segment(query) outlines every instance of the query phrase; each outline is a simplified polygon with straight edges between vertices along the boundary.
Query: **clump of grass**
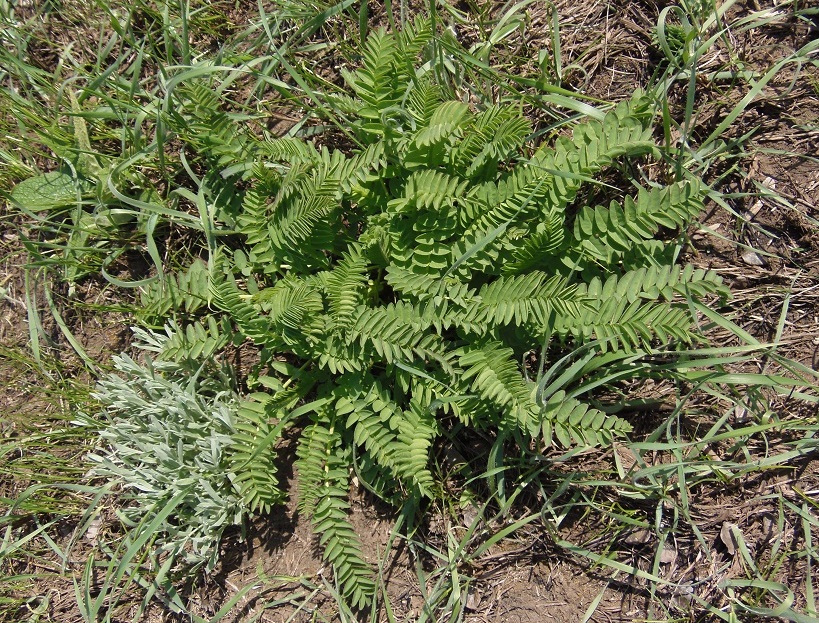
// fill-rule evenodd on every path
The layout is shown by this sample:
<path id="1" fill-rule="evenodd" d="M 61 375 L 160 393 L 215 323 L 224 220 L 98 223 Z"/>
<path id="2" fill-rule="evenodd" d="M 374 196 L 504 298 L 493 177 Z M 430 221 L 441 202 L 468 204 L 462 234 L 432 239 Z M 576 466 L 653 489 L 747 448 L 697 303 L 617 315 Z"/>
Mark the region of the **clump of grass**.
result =
<path id="1" fill-rule="evenodd" d="M 83 521 L 100 489 L 88 482 L 83 458 L 92 446 L 91 424 L 84 430 L 71 425 L 72 409 L 90 404 L 89 388 L 81 382 L 65 377 L 63 369 L 47 360 L 36 361 L 29 355 L 2 345 L 0 349 L 0 363 L 9 391 L 21 392 L 33 407 L 3 413 L 0 422 L 0 537 L 0 621 L 20 621 L 22 616 L 34 616 L 48 611 L 53 589 L 70 590 L 70 582 L 64 576 L 72 548 L 72 539 L 64 533 L 66 527 Z"/>

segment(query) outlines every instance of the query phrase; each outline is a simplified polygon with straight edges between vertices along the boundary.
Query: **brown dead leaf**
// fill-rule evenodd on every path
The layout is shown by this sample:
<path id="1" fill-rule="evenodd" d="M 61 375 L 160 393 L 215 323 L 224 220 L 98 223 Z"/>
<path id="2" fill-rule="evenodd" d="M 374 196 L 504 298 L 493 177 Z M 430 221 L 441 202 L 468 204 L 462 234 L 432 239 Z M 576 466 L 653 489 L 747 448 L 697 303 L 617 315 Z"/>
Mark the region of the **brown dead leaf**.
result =
<path id="1" fill-rule="evenodd" d="M 98 539 L 102 524 L 101 516 L 97 515 L 90 523 L 84 537 L 92 546 L 96 546 L 98 542 Z"/>
<path id="2" fill-rule="evenodd" d="M 615 442 L 613 446 L 615 453 L 615 463 L 622 467 L 623 472 L 622 477 L 629 473 L 634 467 L 638 461 L 637 457 L 631 449 L 621 444 Z"/>
<path id="3" fill-rule="evenodd" d="M 472 611 L 476 611 L 479 607 L 481 603 L 482 599 L 480 593 L 476 591 L 470 591 L 467 596 L 465 606 L 467 610 Z"/>
<path id="4" fill-rule="evenodd" d="M 720 539 L 725 546 L 730 556 L 734 556 L 738 546 L 732 528 L 738 527 L 734 524 L 726 521 L 723 524 L 720 531 Z"/>

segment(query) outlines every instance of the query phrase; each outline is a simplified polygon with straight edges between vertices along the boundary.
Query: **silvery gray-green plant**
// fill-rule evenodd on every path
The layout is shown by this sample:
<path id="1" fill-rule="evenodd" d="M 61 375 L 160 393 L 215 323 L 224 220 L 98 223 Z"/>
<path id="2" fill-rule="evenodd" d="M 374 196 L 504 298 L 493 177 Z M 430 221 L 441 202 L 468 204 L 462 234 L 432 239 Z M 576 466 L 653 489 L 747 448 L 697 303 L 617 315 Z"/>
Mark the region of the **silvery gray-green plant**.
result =
<path id="1" fill-rule="evenodd" d="M 213 569 L 217 560 L 220 539 L 226 528 L 239 525 L 253 512 L 268 506 L 243 494 L 242 479 L 235 474 L 247 464 L 247 456 L 242 453 L 239 405 L 229 370 L 188 358 L 177 361 L 163 361 L 162 352 L 176 335 L 170 327 L 166 335 L 134 328 L 140 350 L 158 353 L 156 361 L 146 356 L 143 364 L 123 353 L 113 359 L 116 371 L 101 380 L 94 397 L 104 406 L 108 424 L 100 433 L 102 447 L 88 457 L 97 464 L 93 474 L 118 481 L 130 502 L 120 512 L 121 519 L 131 527 L 148 521 L 179 494 L 184 494 L 174 513 L 161 525 L 154 542 L 155 553 L 172 555 L 181 563 Z"/>

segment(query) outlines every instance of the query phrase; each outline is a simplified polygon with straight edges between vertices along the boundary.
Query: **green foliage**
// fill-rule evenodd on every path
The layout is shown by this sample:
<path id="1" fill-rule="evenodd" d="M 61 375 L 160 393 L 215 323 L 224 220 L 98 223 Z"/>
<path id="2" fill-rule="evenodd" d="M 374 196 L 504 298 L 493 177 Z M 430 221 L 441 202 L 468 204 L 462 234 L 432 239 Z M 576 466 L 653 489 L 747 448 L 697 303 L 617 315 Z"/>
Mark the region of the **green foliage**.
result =
<path id="1" fill-rule="evenodd" d="M 10 195 L 11 200 L 20 205 L 25 209 L 33 211 L 69 205 L 77 200 L 78 189 L 74 179 L 68 174 L 58 171 L 48 173 L 29 178 L 16 185 Z"/>
<path id="2" fill-rule="evenodd" d="M 606 410 L 580 376 L 560 376 L 545 386 L 542 372 L 554 350 L 590 349 L 598 358 L 643 355 L 660 345 L 671 350 L 697 341 L 689 305 L 694 298 L 728 295 L 715 273 L 673 266 L 679 245 L 656 237 L 676 238 L 701 209 L 704 192 L 696 179 L 620 192 L 595 181 L 607 170 L 655 156 L 651 102 L 640 93 L 612 108 L 602 119 L 577 123 L 569 133 L 541 146 L 529 144 L 534 130 L 517 105 L 493 105 L 477 110 L 466 102 L 446 99 L 429 65 L 416 69 L 432 36 L 432 25 L 420 19 L 398 35 L 372 32 L 363 50 L 361 68 L 343 73 L 351 93 L 332 102 L 348 111 L 358 147 L 347 151 L 319 147 L 296 137 L 257 140 L 220 106 L 224 91 L 195 73 L 169 90 L 159 118 L 160 136 L 181 142 L 180 163 L 197 190 L 177 188 L 174 194 L 199 209 L 198 219 L 181 210 L 170 211 L 144 196 L 154 210 L 203 229 L 212 255 L 207 264 L 198 258 L 176 276 L 163 269 L 153 237 L 157 216 L 141 225 L 158 276 L 141 282 L 142 323 L 165 327 L 165 334 L 141 332 L 142 345 L 157 361 L 143 366 L 124 356 L 115 361 L 121 376 L 102 381 L 98 397 L 110 414 L 98 473 L 120 479 L 134 497 L 123 517 L 132 522 L 174 500 L 175 512 L 159 525 L 158 548 L 190 564 L 213 566 L 221 532 L 251 513 L 265 511 L 282 498 L 272 461 L 284 428 L 294 423 L 303 427 L 297 443 L 299 510 L 310 518 L 341 590 L 352 605 L 366 605 L 376 585 L 347 518 L 350 476 L 385 500 L 412 508 L 441 494 L 432 456 L 436 444 L 457 425 L 478 430 L 514 446 L 519 454 L 608 443 L 631 430 L 629 421 Z M 230 343 L 247 338 L 261 347 L 261 361 L 247 378 L 252 394 L 239 401 L 231 380 L 208 362 Z M 94 215 L 77 206 L 77 218 L 98 218 L 101 208 L 142 203 L 103 196 L 101 189 L 131 181 L 115 176 L 99 190 Z M 70 207 L 67 179 L 53 175 L 17 187 L 18 198 L 42 182 L 56 183 L 53 202 Z M 75 200 L 90 197 L 88 189 L 76 187 Z M 232 236 L 212 235 L 223 223 Z"/>
<path id="3" fill-rule="evenodd" d="M 324 414 L 304 430 L 298 450 L 299 484 L 299 510 L 311 516 L 315 531 L 319 534 L 325 557 L 332 563 L 336 572 L 336 580 L 352 605 L 363 606 L 371 596 L 375 587 L 369 567 L 363 559 L 357 535 L 345 518 L 349 508 L 347 487 L 349 476 L 341 437 L 332 414 Z"/>
<path id="4" fill-rule="evenodd" d="M 149 324 L 162 324 L 165 319 L 177 312 L 189 315 L 199 311 L 207 301 L 208 293 L 209 274 L 205 263 L 197 259 L 185 270 L 175 275 L 163 275 L 143 287 L 140 294 L 140 300 L 141 306 L 138 312 L 138 316 L 142 322 Z"/>
<path id="5" fill-rule="evenodd" d="M 61 268 L 68 284 L 101 271 L 113 284 L 139 287 L 137 320 L 166 334 L 140 333 L 141 345 L 156 361 L 118 360 L 119 374 L 103 381 L 99 390 L 109 416 L 97 472 L 126 484 L 125 534 L 103 535 L 96 547 L 111 563 L 90 554 L 77 595 L 81 614 L 88 621 L 121 617 L 132 581 L 146 587 L 146 601 L 130 618 L 140 620 L 145 603 L 157 596 L 178 614 L 187 610 L 165 576 L 175 561 L 212 566 L 222 528 L 281 501 L 272 460 L 285 426 L 296 425 L 299 510 L 310 517 L 340 591 L 354 607 L 369 605 L 376 584 L 347 516 L 349 479 L 413 514 L 421 498 L 448 498 L 438 471 L 462 437 L 494 441 L 486 472 L 497 496 L 439 553 L 429 541 L 421 546 L 445 565 L 421 580 L 425 596 L 422 618 L 446 618 L 436 603 L 461 616 L 474 561 L 528 518 L 509 524 L 510 506 L 532 475 L 503 493 L 518 466 L 546 471 L 543 485 L 573 494 L 550 527 L 574 508 L 604 512 L 614 540 L 626 524 L 656 531 L 655 569 L 677 530 L 694 531 L 707 555 L 709 548 L 691 517 L 695 499 L 679 494 L 719 480 L 731 486 L 751 472 L 789 466 L 815 451 L 813 428 L 769 398 L 768 390 L 797 397 L 802 385 L 774 375 L 731 373 L 754 356 L 787 367 L 772 351 L 695 300 L 728 295 L 714 274 L 676 265 L 680 234 L 701 209 L 704 192 L 695 176 L 733 153 L 742 140 L 717 141 L 785 64 L 810 57 L 810 45 L 754 79 L 753 89 L 705 139 L 691 98 L 681 122 L 672 103 L 663 100 L 667 147 L 678 134 L 677 183 L 668 184 L 661 165 L 634 179 L 643 159 L 655 155 L 650 101 L 638 95 L 599 120 L 567 126 L 538 149 L 521 106 L 484 104 L 517 92 L 556 119 L 550 105 L 582 112 L 589 107 L 550 88 L 531 99 L 523 89 L 532 83 L 497 72 L 497 44 L 526 25 L 523 1 L 506 10 L 479 9 L 496 17 L 467 55 L 457 53 L 454 32 L 438 34 L 421 18 L 396 37 L 379 30 L 368 39 L 359 70 L 346 72 L 348 95 L 321 94 L 329 85 L 301 61 L 334 49 L 333 35 L 313 36 L 327 22 L 345 11 L 364 27 L 366 3 L 278 3 L 231 43 L 221 19 L 204 38 L 195 24 L 212 20 L 211 8 L 136 5 L 103 12 L 99 36 L 69 47 L 49 40 L 51 3 L 20 21 L 3 5 L 6 144 L 1 151 L 13 213 L 34 265 Z M 6 474 L 39 483 L 19 496 L 7 515 L 4 553 L 14 574 L 21 549 L 39 570 L 55 552 L 63 564 L 71 554 L 52 531 L 58 518 L 81 513 L 72 492 L 102 494 L 82 481 L 87 468 L 70 464 L 91 428 L 61 433 L 46 419 L 32 438 L 8 437 Z M 659 444 L 630 444 L 638 459 L 634 468 L 584 475 L 565 466 L 550 472 L 549 452 L 608 443 L 629 431 L 636 404 L 618 381 L 666 375 L 709 392 L 718 403 L 738 406 L 693 432 L 674 425 L 686 411 L 685 396 L 651 439 L 664 442 L 661 460 L 648 460 Z M 654 42 L 668 59 L 655 98 L 681 78 L 698 87 L 726 77 L 736 87 L 751 74 L 740 70 L 702 74 L 697 59 L 719 42 L 707 32 L 723 18 L 712 3 L 686 0 L 661 12 Z M 745 610 L 799 617 L 789 585 L 768 582 L 793 560 L 810 561 L 809 547 L 788 547 L 755 562 L 734 525 L 731 531 L 749 578 L 724 583 L 730 603 L 705 606 L 723 618 Z M 357 140 L 338 152 L 292 137 L 261 141 L 251 135 L 269 119 L 268 88 L 329 105 Z M 246 338 L 262 346 L 241 385 L 252 392 L 240 401 L 232 380 L 210 362 L 229 344 Z M 748 347 L 685 351 L 680 346 L 701 339 L 691 322 L 696 312 Z M 47 613 L 50 596 L 31 597 L 31 576 L 11 576 L 3 582 L 20 586 L 8 620 Z M 604 553 L 566 545 L 570 554 L 647 579 L 653 597 L 660 578 L 635 567 Z M 809 508 L 780 497 L 779 523 L 801 524 L 810 545 Z M 561 67 L 558 14 L 554 10 L 552 51 L 544 50 L 559 85 L 578 67 Z M 40 367 L 38 286 L 19 298 L 28 306 L 32 343 Z M 742 16 L 742 30 L 786 19 L 781 11 Z M 70 315 L 45 285 L 49 306 L 67 338 Z M 196 260 L 177 274 L 179 245 L 211 261 Z M 249 583 L 212 617 L 216 620 L 248 595 Z M 808 614 L 815 614 L 809 563 L 804 582 Z M 57 496 L 51 486 L 67 476 L 77 481 Z M 789 298 L 784 299 L 775 342 L 785 329 Z M 739 452 L 757 440 L 766 457 Z M 293 129 L 306 137 L 319 129 L 310 122 Z M 776 436 L 790 420 L 784 451 Z M 462 10 L 443 4 L 442 21 Z M 66 453 L 62 434 L 79 441 Z M 741 422 L 761 405 L 759 420 Z M 60 403 L 88 402 L 59 394 Z M 358 619 L 341 606 L 338 618 Z M 37 525 L 26 536 L 26 515 Z M 294 80 L 279 81 L 284 66 Z M 144 559 L 145 544 L 159 549 Z M 490 538 L 485 527 L 504 526 Z"/>
<path id="6" fill-rule="evenodd" d="M 172 500 L 176 501 L 174 512 L 156 526 L 157 533 L 153 536 L 154 556 L 166 555 L 187 567 L 204 565 L 209 571 L 216 564 L 220 539 L 226 528 L 242 524 L 251 513 L 267 510 L 282 499 L 274 474 L 273 453 L 259 441 L 271 431 L 268 422 L 240 402 L 227 371 L 200 363 L 211 355 L 202 350 L 196 360 L 194 347 L 187 349 L 187 355 L 179 361 L 163 358 L 163 354 L 180 349 L 174 342 L 183 331 L 169 327 L 166 335 L 135 329 L 139 348 L 161 354 L 158 359 L 142 364 L 123 354 L 113 360 L 117 373 L 102 379 L 94 396 L 104 408 L 106 425 L 100 432 L 102 446 L 89 458 L 96 463 L 94 474 L 119 482 L 130 502 L 121 511 L 122 518 L 130 527 L 146 525 Z"/>
<path id="7" fill-rule="evenodd" d="M 533 130 L 516 107 L 496 105 L 477 112 L 464 102 L 444 100 L 431 73 L 413 69 L 429 37 L 429 26 L 421 22 L 399 35 L 375 31 L 365 45 L 361 69 L 344 74 L 354 98 L 347 102 L 358 115 L 352 127 L 362 145 L 351 153 L 321 149 L 294 138 L 236 143 L 221 130 L 211 147 L 192 137 L 190 142 L 226 171 L 243 170 L 246 186 L 235 225 L 247 242 L 247 251 L 217 250 L 209 295 L 214 306 L 230 318 L 239 334 L 256 343 L 276 373 L 258 378 L 267 389 L 246 403 L 248 425 L 240 431 L 252 459 L 265 455 L 279 431 L 270 425 L 313 413 L 298 441 L 299 509 L 310 517 L 343 594 L 355 605 L 365 604 L 375 585 L 346 516 L 350 474 L 383 499 L 411 504 L 440 495 L 430 456 L 436 440 L 456 422 L 515 440 L 520 451 L 609 443 L 631 429 L 628 420 L 606 413 L 587 390 L 572 391 L 572 379 L 549 383 L 548 392 L 523 361 L 533 356 L 546 364 L 548 342 L 566 350 L 586 344 L 597 357 L 641 356 L 660 344 L 670 349 L 698 341 L 688 303 L 698 297 L 728 295 L 715 273 L 673 266 L 676 244 L 654 240 L 657 235 L 680 233 L 702 208 L 703 190 L 695 180 L 648 188 L 612 198 L 607 206 L 576 206 L 580 191 L 605 169 L 654 154 L 651 103 L 639 93 L 614 107 L 602 120 L 576 124 L 571 134 L 531 151 L 526 142 Z M 209 353 L 219 330 L 193 327 L 184 336 Z M 237 480 L 245 500 L 253 505 L 257 473 Z M 314 401 L 299 405 L 299 397 L 315 396 Z M 256 165 L 242 164 L 250 153 Z M 223 119 L 211 109 L 207 119 Z"/>
<path id="8" fill-rule="evenodd" d="M 223 111 L 221 104 L 223 98 L 221 94 L 211 89 L 204 82 L 195 81 L 183 85 L 173 92 L 176 103 L 168 118 L 169 127 L 190 147 L 193 155 L 201 154 L 206 156 L 214 167 L 242 160 L 246 140 L 243 134 L 236 131 L 237 121 Z"/>

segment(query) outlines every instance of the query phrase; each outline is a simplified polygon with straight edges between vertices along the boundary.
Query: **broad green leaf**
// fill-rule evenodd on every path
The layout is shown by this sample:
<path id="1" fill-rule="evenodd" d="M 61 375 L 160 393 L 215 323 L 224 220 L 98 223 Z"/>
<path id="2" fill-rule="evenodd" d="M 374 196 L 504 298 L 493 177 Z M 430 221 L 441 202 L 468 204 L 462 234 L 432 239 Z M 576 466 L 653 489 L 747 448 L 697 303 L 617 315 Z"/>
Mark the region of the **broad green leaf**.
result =
<path id="1" fill-rule="evenodd" d="M 78 182 L 75 178 L 61 171 L 54 171 L 30 178 L 21 182 L 14 187 L 10 195 L 12 201 L 29 210 L 40 210 L 64 206 L 75 202 L 77 198 Z"/>

